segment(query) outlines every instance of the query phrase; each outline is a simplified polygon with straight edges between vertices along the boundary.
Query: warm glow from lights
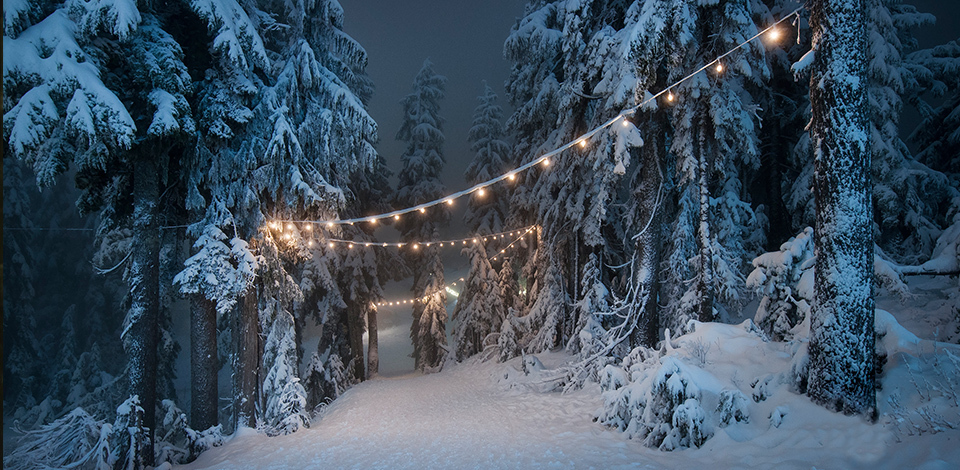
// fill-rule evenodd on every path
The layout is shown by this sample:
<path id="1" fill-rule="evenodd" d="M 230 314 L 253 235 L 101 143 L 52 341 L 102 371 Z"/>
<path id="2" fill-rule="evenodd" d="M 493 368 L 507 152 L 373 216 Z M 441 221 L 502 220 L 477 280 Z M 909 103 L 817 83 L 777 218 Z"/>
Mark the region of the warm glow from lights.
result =
<path id="1" fill-rule="evenodd" d="M 419 249 L 419 245 L 415 243 L 412 246 L 413 249 L 415 250 Z"/>
<path id="2" fill-rule="evenodd" d="M 331 241 L 328 245 L 328 247 L 332 249 L 333 247 L 334 249 L 335 244 L 332 242 Z"/>
<path id="3" fill-rule="evenodd" d="M 333 228 L 334 226 L 335 225 L 331 222 L 330 221 L 327 225 L 328 228 Z"/>
<path id="4" fill-rule="evenodd" d="M 485 190 L 482 188 L 478 190 L 478 196 L 483 197 L 485 194 Z"/>
<path id="5" fill-rule="evenodd" d="M 305 227 L 305 229 L 309 231 L 312 230 L 312 224 L 306 224 Z"/>
<path id="6" fill-rule="evenodd" d="M 422 215 L 423 214 L 426 212 L 426 209 L 424 208 L 420 208 L 419 211 Z"/>
<path id="7" fill-rule="evenodd" d="M 288 230 L 292 230 L 294 229 L 294 225 L 292 224 L 288 224 L 287 227 Z"/>
<path id="8" fill-rule="evenodd" d="M 351 249 L 355 246 L 351 243 L 349 244 L 348 245 L 348 249 Z"/>
<path id="9" fill-rule="evenodd" d="M 716 67 L 716 69 L 717 73 L 722 73 L 724 69 L 722 63 L 718 61 Z"/>
<path id="10" fill-rule="evenodd" d="M 508 180 L 513 181 L 517 178 L 516 177 L 514 173 L 509 173 L 508 176 Z"/>
<path id="11" fill-rule="evenodd" d="M 272 222 L 268 225 L 273 229 L 277 229 L 277 224 L 276 222 Z"/>
<path id="12" fill-rule="evenodd" d="M 622 126 L 625 127 L 629 126 L 629 121 L 624 117 L 622 120 Z"/>
<path id="13" fill-rule="evenodd" d="M 578 142 L 581 148 L 585 148 L 587 144 L 586 139 L 582 139 Z"/>
<path id="14" fill-rule="evenodd" d="M 768 33 L 768 37 L 771 41 L 776 42 L 780 40 L 782 34 L 779 28 L 773 27 Z"/>
<path id="15" fill-rule="evenodd" d="M 313 246 L 313 242 L 314 241 L 310 240 L 308 242 L 308 247 L 312 247 Z"/>
<path id="16" fill-rule="evenodd" d="M 477 243 L 479 241 L 475 238 L 473 239 L 472 240 L 473 243 Z"/>
<path id="17" fill-rule="evenodd" d="M 400 219 L 400 215 L 394 215 L 394 217 L 393 217 L 395 221 L 399 221 Z"/>
<path id="18" fill-rule="evenodd" d="M 388 243 L 383 243 L 382 247 L 383 246 L 384 247 L 388 247 Z"/>
<path id="19" fill-rule="evenodd" d="M 453 205 L 453 199 L 448 199 L 447 198 L 446 203 L 449 205 Z"/>
<path id="20" fill-rule="evenodd" d="M 376 225 L 377 223 L 377 219 L 373 218 L 372 218 L 367 221 L 372 225 Z"/>
<path id="21" fill-rule="evenodd" d="M 545 168 L 546 167 L 550 165 L 550 160 L 547 158 L 542 160 L 542 164 Z"/>
<path id="22" fill-rule="evenodd" d="M 672 92 L 673 91 L 668 91 L 667 100 L 669 102 L 673 102 L 675 98 Z"/>

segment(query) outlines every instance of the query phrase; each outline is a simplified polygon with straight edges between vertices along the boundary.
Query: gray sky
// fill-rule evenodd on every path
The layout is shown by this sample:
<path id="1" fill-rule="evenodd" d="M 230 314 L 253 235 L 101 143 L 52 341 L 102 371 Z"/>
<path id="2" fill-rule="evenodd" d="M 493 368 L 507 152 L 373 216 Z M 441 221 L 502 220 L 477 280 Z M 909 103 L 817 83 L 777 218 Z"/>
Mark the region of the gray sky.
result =
<path id="1" fill-rule="evenodd" d="M 345 12 L 344 30 L 365 48 L 369 56 L 368 72 L 377 89 L 369 105 L 369 112 L 379 125 L 380 142 L 377 148 L 395 174 L 401 169 L 400 157 L 405 145 L 395 140 L 401 117 L 400 100 L 412 91 L 412 84 L 425 59 L 430 58 L 436 72 L 447 77 L 446 98 L 441 104 L 441 115 L 447 120 L 444 129 L 446 140 L 444 150 L 447 161 L 442 179 L 450 192 L 467 187 L 462 173 L 474 156 L 470 151 L 467 136 L 484 79 L 495 90 L 506 113 L 510 113 L 503 90 L 503 84 L 509 75 L 510 65 L 503 57 L 503 44 L 511 28 L 522 14 L 525 0 L 429 0 L 409 1 L 387 0 L 340 0 Z"/>

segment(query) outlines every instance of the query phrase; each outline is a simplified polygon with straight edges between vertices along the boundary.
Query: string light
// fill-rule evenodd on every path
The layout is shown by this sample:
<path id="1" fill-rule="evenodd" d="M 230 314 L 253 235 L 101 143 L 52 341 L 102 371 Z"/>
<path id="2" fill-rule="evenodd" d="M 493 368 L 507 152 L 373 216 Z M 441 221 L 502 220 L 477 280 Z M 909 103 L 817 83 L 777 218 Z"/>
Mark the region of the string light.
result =
<path id="1" fill-rule="evenodd" d="M 444 203 L 452 205 L 454 200 L 481 190 L 506 179 L 513 181 L 516 173 L 526 170 L 537 164 L 542 164 L 545 168 L 550 165 L 549 159 L 578 144 L 585 148 L 588 139 L 602 130 L 608 128 L 618 120 L 635 113 L 648 103 L 665 94 L 667 101 L 672 103 L 675 99 L 672 89 L 680 85 L 706 69 L 716 62 L 717 72 L 722 72 L 723 68 L 719 61 L 764 35 L 769 34 L 770 39 L 776 41 L 781 35 L 778 25 L 794 16 L 799 17 L 799 12 L 804 8 L 801 6 L 774 23 L 698 69 L 678 80 L 661 91 L 651 96 L 639 103 L 622 111 L 617 115 L 587 132 L 525 164 L 511 171 L 450 195 L 412 207 L 397 210 L 389 213 L 372 216 L 377 219 L 397 216 L 417 210 L 422 212 L 425 208 Z M 352 224 L 363 219 L 346 219 L 348 220 L 324 221 L 329 229 L 338 224 Z"/>
<path id="2" fill-rule="evenodd" d="M 781 36 L 781 31 L 778 27 L 774 27 L 769 30 L 768 36 L 769 40 L 773 42 L 777 42 L 780 40 Z"/>
<path id="3" fill-rule="evenodd" d="M 511 172 L 511 173 L 508 174 L 508 178 L 510 181 L 514 181 L 516 178 L 515 174 Z"/>
<path id="4" fill-rule="evenodd" d="M 485 195 L 485 190 L 481 188 L 482 189 L 479 189 L 477 193 L 479 197 L 484 197 Z"/>
<path id="5" fill-rule="evenodd" d="M 718 73 L 722 73 L 724 68 L 723 67 L 722 62 L 718 61 L 717 60 L 716 71 Z"/>

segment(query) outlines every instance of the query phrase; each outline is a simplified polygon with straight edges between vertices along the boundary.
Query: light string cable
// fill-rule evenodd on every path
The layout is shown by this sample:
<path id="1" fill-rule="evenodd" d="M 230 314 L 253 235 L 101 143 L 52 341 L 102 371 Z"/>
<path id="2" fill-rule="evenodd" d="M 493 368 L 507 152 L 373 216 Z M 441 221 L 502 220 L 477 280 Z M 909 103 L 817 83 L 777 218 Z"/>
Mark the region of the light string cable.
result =
<path id="1" fill-rule="evenodd" d="M 486 235 L 476 235 L 469 237 L 455 239 L 412 242 L 390 242 L 362 241 L 333 238 L 328 238 L 322 241 L 328 244 L 329 247 L 333 248 L 335 244 L 346 245 L 351 249 L 355 246 L 370 247 L 380 247 L 385 248 L 389 247 L 400 248 L 407 246 L 412 246 L 415 250 L 421 246 L 428 247 L 438 246 L 439 247 L 448 247 L 452 248 L 465 246 L 471 243 L 475 244 L 481 242 L 486 242 L 490 240 L 499 240 L 505 237 L 511 237 L 521 232 L 525 234 L 536 228 L 536 224 L 508 231 L 499 232 Z"/>
<path id="2" fill-rule="evenodd" d="M 549 165 L 549 159 L 577 145 L 584 145 L 591 138 L 599 132 L 609 127 L 618 121 L 634 114 L 642 107 L 666 93 L 671 93 L 673 89 L 712 66 L 720 63 L 723 59 L 746 46 L 771 31 L 778 32 L 777 27 L 782 23 L 794 17 L 799 18 L 799 14 L 805 7 L 801 6 L 784 16 L 780 19 L 714 59 L 660 91 L 652 95 L 638 104 L 622 111 L 612 118 L 589 131 L 525 164 L 498 176 L 465 189 L 434 200 L 409 207 L 382 214 L 345 219 L 327 220 L 318 221 L 314 220 L 291 221 L 299 223 L 323 224 L 329 228 L 339 225 L 367 222 L 374 223 L 382 219 L 392 218 L 397 219 L 401 216 L 413 212 L 424 212 L 428 208 L 442 204 L 452 205 L 455 200 L 482 190 L 492 185 L 508 179 L 513 180 L 517 174 L 529 169 L 539 164 Z"/>
<path id="3" fill-rule="evenodd" d="M 373 302 L 371 306 L 378 307 L 390 307 L 395 306 L 410 305 L 426 301 L 431 297 L 442 291 L 450 292 L 457 296 L 460 295 L 451 289 L 457 286 L 457 281 L 454 281 L 443 286 L 443 288 L 426 295 L 398 300 L 384 300 L 377 302 Z M 525 236 L 539 227 L 536 226 L 530 226 L 507 246 L 498 252 L 503 255 L 512 246 L 524 239 Z M 465 282 L 465 277 L 461 277 L 457 280 L 461 283 Z M 492 260 L 497 260 L 495 256 Z"/>

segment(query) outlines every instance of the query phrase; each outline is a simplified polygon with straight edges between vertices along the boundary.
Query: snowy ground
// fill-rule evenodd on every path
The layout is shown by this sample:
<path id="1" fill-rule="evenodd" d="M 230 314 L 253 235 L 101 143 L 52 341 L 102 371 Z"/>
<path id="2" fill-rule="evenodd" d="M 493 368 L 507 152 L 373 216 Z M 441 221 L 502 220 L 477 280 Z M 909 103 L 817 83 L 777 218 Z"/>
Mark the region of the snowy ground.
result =
<path id="1" fill-rule="evenodd" d="M 901 324 L 918 333 L 919 339 L 893 322 L 883 342 L 890 353 L 878 399 L 881 416 L 877 424 L 829 412 L 790 390 L 783 379 L 795 344 L 764 342 L 740 325 L 708 324 L 674 342 L 672 354 L 728 387 L 737 387 L 751 397 L 754 378 L 770 378 L 765 400 L 750 403 L 751 421 L 714 429 L 715 435 L 700 448 L 666 452 L 648 448 L 620 432 L 592 421 L 604 403 L 598 385 L 568 393 L 538 391 L 550 371 L 523 375 L 519 358 L 504 364 L 470 362 L 449 366 L 441 374 L 388 376 L 356 385 L 317 418 L 311 428 L 286 436 L 268 438 L 248 429 L 237 434 L 225 446 L 208 451 L 183 469 L 394 468 L 886 468 L 952 469 L 960 466 L 960 407 L 957 403 L 960 373 L 950 355 L 960 357 L 960 348 L 940 342 L 957 330 L 951 306 L 957 304 L 955 279 L 911 279 L 914 296 L 903 303 L 898 299 L 881 295 L 878 306 L 895 311 Z M 571 358 L 558 352 L 539 356 L 548 370 L 562 365 Z M 706 346 L 708 354 L 699 365 L 695 350 Z M 783 416 L 778 428 L 770 418 L 775 411 Z M 386 341 L 388 351 L 403 341 Z"/>

